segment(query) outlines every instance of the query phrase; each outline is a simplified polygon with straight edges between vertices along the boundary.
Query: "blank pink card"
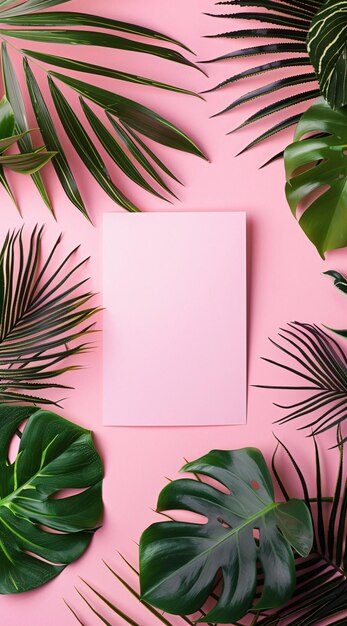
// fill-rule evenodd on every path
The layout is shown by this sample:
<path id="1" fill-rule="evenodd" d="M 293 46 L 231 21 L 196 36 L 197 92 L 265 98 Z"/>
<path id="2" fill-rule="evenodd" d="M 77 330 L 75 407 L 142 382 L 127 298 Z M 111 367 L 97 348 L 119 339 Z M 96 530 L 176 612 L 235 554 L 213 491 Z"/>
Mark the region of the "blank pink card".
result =
<path id="1" fill-rule="evenodd" d="M 105 313 L 104 334 L 104 425 L 148 426 L 241 424 L 246 422 L 246 229 L 244 212 L 105 214 L 103 228 L 103 284 Z"/>

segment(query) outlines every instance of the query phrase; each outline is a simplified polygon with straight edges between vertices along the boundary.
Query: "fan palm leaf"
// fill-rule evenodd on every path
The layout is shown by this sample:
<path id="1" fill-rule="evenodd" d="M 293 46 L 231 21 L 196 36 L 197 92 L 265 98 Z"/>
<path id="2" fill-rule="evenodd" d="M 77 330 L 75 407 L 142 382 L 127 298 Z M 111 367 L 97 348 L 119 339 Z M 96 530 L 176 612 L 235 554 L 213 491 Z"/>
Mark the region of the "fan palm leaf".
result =
<path id="1" fill-rule="evenodd" d="M 150 192 L 168 199 L 173 192 L 162 178 L 162 172 L 174 179 L 174 175 L 150 150 L 144 142 L 149 138 L 160 144 L 206 158 L 201 150 L 187 134 L 153 110 L 125 97 L 116 89 L 108 91 L 95 87 L 89 77 L 103 76 L 122 82 L 128 82 L 195 96 L 190 90 L 106 66 L 80 61 L 69 54 L 69 46 L 75 52 L 76 45 L 146 54 L 193 68 L 197 67 L 186 57 L 192 51 L 174 39 L 159 32 L 133 24 L 85 13 L 48 10 L 70 2 L 67 0 L 20 0 L 16 3 L 0 0 L 0 39 L 2 43 L 1 63 L 6 95 L 15 112 L 17 133 L 25 133 L 28 129 L 28 115 L 16 72 L 9 54 L 9 48 L 23 57 L 24 71 L 30 101 L 46 147 L 50 152 L 57 153 L 52 162 L 61 184 L 71 202 L 88 218 L 88 213 L 71 166 L 65 152 L 65 140 L 53 120 L 50 102 L 39 86 L 36 75 L 40 70 L 46 74 L 55 110 L 65 133 L 88 170 L 107 194 L 124 209 L 134 211 L 140 210 L 117 186 L 100 153 L 97 139 L 119 168 L 135 183 Z M 91 120 L 93 113 L 82 100 L 81 107 L 76 113 L 61 91 L 59 84 L 65 85 L 99 108 L 97 125 Z M 53 209 L 40 174 L 34 173 L 33 179 L 48 207 Z M 23 154 L 33 150 L 31 138 L 25 134 L 18 143 Z M 66 55 L 62 56 L 49 53 L 54 43 L 66 45 Z M 132 141 L 136 147 L 129 156 L 128 149 L 127 126 L 132 134 Z M 79 72 L 87 80 L 79 80 L 64 71 Z M 35 42 L 47 44 L 49 50 L 35 50 Z M 114 131 L 113 122 L 120 126 L 121 132 Z M 17 44 L 20 40 L 27 43 L 25 49 Z"/>
<path id="2" fill-rule="evenodd" d="M 260 87 L 247 92 L 232 102 L 216 115 L 233 110 L 251 101 L 274 95 L 274 101 L 269 105 L 261 107 L 234 130 L 240 129 L 277 113 L 283 113 L 280 123 L 272 125 L 242 150 L 240 154 L 279 132 L 296 124 L 305 108 L 285 117 L 284 113 L 292 107 L 305 104 L 320 95 L 315 75 L 307 49 L 306 41 L 312 20 L 322 4 L 321 0 L 306 1 L 296 0 L 266 0 L 262 3 L 258 0 L 230 0 L 216 3 L 218 5 L 226 5 L 248 9 L 247 11 L 239 10 L 224 14 L 207 14 L 213 17 L 227 20 L 233 24 L 237 20 L 249 20 L 252 24 L 252 28 L 227 31 L 217 34 L 207 36 L 211 38 L 224 38 L 228 40 L 249 39 L 268 39 L 269 43 L 263 43 L 235 50 L 208 61 L 210 63 L 226 60 L 268 56 L 270 60 L 233 75 L 208 91 L 215 91 L 258 75 L 271 76 L 278 70 L 293 68 L 294 70 L 290 75 L 283 78 L 270 80 Z M 297 93 L 282 97 L 283 90 L 298 87 Z M 260 26 L 253 27 L 258 22 Z"/>
<path id="3" fill-rule="evenodd" d="M 66 359 L 85 352 L 91 345 L 85 341 L 95 325 L 90 319 L 98 309 L 88 304 L 94 294 L 82 288 L 88 279 L 83 279 L 73 282 L 74 275 L 85 264 L 86 260 L 75 265 L 71 263 L 75 249 L 61 261 L 56 260 L 61 237 L 56 241 L 44 263 L 40 261 L 43 228 L 36 227 L 31 234 L 28 246 L 25 245 L 22 230 L 12 232 L 7 235 L 0 253 L 0 402 L 13 403 L 24 402 L 44 404 L 56 404 L 53 400 L 36 395 L 44 389 L 69 389 L 65 385 L 53 382 L 55 378 L 70 370 L 77 369 L 76 365 L 63 365 Z"/>
<path id="4" fill-rule="evenodd" d="M 282 623 L 288 626 L 319 626 L 326 620 L 332 619 L 331 626 L 344 626 L 346 622 L 344 615 L 347 609 L 347 549 L 346 540 L 347 518 L 347 478 L 343 458 L 344 446 L 338 429 L 337 442 L 339 450 L 339 460 L 333 496 L 323 496 L 320 452 L 315 440 L 314 445 L 316 472 L 316 485 L 314 491 L 309 489 L 307 480 L 299 465 L 288 448 L 279 440 L 272 461 L 273 472 L 283 496 L 287 500 L 294 496 L 302 498 L 311 513 L 314 529 L 314 546 L 308 558 L 296 557 L 296 589 L 293 597 L 286 605 L 275 611 L 250 612 L 232 626 L 277 626 Z M 85 581 L 82 581 L 86 587 L 85 591 L 77 591 L 90 611 L 104 624 L 111 626 L 102 609 L 97 610 L 94 599 L 102 603 L 125 623 L 135 626 L 140 626 L 140 622 L 133 619 L 129 612 L 121 610 L 116 603 Z M 290 474 L 290 484 L 293 485 L 293 478 L 298 478 L 301 494 L 291 494 L 285 482 L 289 480 L 288 471 L 282 472 L 278 464 L 278 456 L 280 449 L 286 454 L 293 470 Z M 148 623 L 169 626 L 177 625 L 170 616 L 164 615 L 146 603 L 141 603 L 152 615 Z M 139 603 L 138 582 L 130 584 L 109 565 L 105 564 L 109 571 L 125 588 Z M 76 610 L 68 602 L 67 605 L 79 623 L 87 626 Z M 180 623 L 192 625 L 197 621 L 183 615 Z M 258 573 L 258 598 L 261 592 L 263 573 Z M 138 571 L 125 560 L 134 577 L 138 578 Z M 213 600 L 218 598 L 218 591 L 212 595 Z"/>
<path id="5" fill-rule="evenodd" d="M 324 331 L 315 325 L 295 322 L 280 330 L 279 335 L 281 342 L 270 341 L 275 346 L 286 356 L 287 360 L 281 361 L 265 358 L 263 360 L 297 376 L 298 384 L 293 386 L 283 385 L 255 385 L 262 388 L 301 391 L 308 391 L 307 397 L 291 405 L 281 405 L 275 402 L 275 405 L 285 411 L 286 415 L 277 421 L 282 424 L 293 420 L 304 419 L 306 423 L 300 428 L 311 429 L 312 434 L 317 435 L 342 423 L 347 418 L 347 357 L 337 342 Z"/>

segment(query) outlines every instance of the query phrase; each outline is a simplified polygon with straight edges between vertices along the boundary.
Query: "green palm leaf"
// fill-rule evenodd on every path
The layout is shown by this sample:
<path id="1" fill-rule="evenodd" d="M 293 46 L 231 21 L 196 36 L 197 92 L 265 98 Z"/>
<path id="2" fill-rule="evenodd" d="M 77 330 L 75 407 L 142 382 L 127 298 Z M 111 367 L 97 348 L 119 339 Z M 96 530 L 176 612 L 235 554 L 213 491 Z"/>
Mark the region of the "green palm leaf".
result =
<path id="1" fill-rule="evenodd" d="M 14 110 L 5 95 L 0 102 L 0 181 L 5 189 L 16 204 L 12 191 L 5 177 L 4 168 L 12 170 L 18 173 L 34 175 L 49 161 L 55 156 L 56 152 L 54 151 L 47 152 L 44 147 L 34 150 L 32 147 L 30 151 L 20 154 L 14 154 L 8 155 L 4 154 L 8 148 L 16 144 L 20 146 L 23 141 L 28 141 L 28 137 L 29 129 L 19 132 L 16 129 Z"/>
<path id="2" fill-rule="evenodd" d="M 316 81 L 315 71 L 302 72 L 301 70 L 312 67 L 306 44 L 306 40 L 312 21 L 323 1 L 303 2 L 299 0 L 266 0 L 262 3 L 258 0 L 230 0 L 216 3 L 218 5 L 245 8 L 249 11 L 235 10 L 231 13 L 207 15 L 233 23 L 238 20 L 248 20 L 255 23 L 260 22 L 260 26 L 248 29 L 225 31 L 219 34 L 207 36 L 211 38 L 222 38 L 227 40 L 250 39 L 270 39 L 269 43 L 238 49 L 214 59 L 207 61 L 209 63 L 250 57 L 269 56 L 269 60 L 228 78 L 208 91 L 215 91 L 248 79 L 256 75 L 270 76 L 278 70 L 294 67 L 296 71 L 287 78 L 268 82 L 261 87 L 244 95 L 234 101 L 216 115 L 221 114 L 241 106 L 251 100 L 257 100 L 265 96 L 274 94 L 274 102 L 256 112 L 244 121 L 241 127 L 255 123 L 264 117 L 283 111 L 281 122 L 272 126 L 244 148 L 242 154 L 274 134 L 292 126 L 298 121 L 299 114 L 285 116 L 284 112 L 295 106 L 308 102 L 319 96 L 319 89 L 307 90 L 306 85 Z M 297 94 L 278 98 L 276 92 L 296 85 L 300 86 Z M 283 53 L 289 55 L 284 58 Z"/>
<path id="3" fill-rule="evenodd" d="M 289 390 L 296 391 L 309 391 L 307 397 L 291 405 L 281 405 L 275 402 L 275 405 L 285 411 L 285 416 L 280 418 L 278 422 L 283 424 L 293 420 L 300 420 L 305 422 L 301 428 L 311 429 L 312 434 L 317 435 L 342 423 L 347 418 L 347 357 L 337 342 L 324 331 L 317 326 L 309 324 L 295 322 L 282 329 L 279 335 L 281 342 L 270 341 L 286 356 L 285 360 L 278 361 L 267 358 L 262 359 L 267 362 L 295 375 L 298 381 L 297 385 L 288 384 L 278 385 L 255 385 L 260 388 Z"/>
<path id="4" fill-rule="evenodd" d="M 157 31 L 136 25 L 91 14 L 62 11 L 47 11 L 51 8 L 65 4 L 70 0 L 21 0 L 14 4 L 5 0 L 0 5 L 0 33 L 2 40 L 2 69 L 7 97 L 14 110 L 18 135 L 28 130 L 27 114 L 15 71 L 11 61 L 6 42 L 11 39 L 11 49 L 16 49 L 23 57 L 28 90 L 33 110 L 44 141 L 49 151 L 57 153 L 52 162 L 60 183 L 71 202 L 88 218 L 88 213 L 86 208 L 65 149 L 66 140 L 55 125 L 48 101 L 38 85 L 36 74 L 42 70 L 46 75 L 54 98 L 55 108 L 68 140 L 72 143 L 83 163 L 106 193 L 117 203 L 124 208 L 131 211 L 139 210 L 114 183 L 112 172 L 107 172 L 99 155 L 98 142 L 110 154 L 115 166 L 120 168 L 133 182 L 156 196 L 175 195 L 161 175 L 160 170 L 172 178 L 177 178 L 155 155 L 149 155 L 150 149 L 141 138 L 134 139 L 136 148 L 130 151 L 130 156 L 123 151 L 128 143 L 126 126 L 158 143 L 205 158 L 204 153 L 182 130 L 152 110 L 135 101 L 124 98 L 116 87 L 108 92 L 97 87 L 91 81 L 80 81 L 52 68 L 78 72 L 92 76 L 103 76 L 119 81 L 136 83 L 192 96 L 198 95 L 190 90 L 135 74 L 123 72 L 114 67 L 98 65 L 73 58 L 71 50 L 75 51 L 75 44 L 149 55 L 197 69 L 193 62 L 186 56 L 192 52 L 178 41 Z M 120 125 L 120 132 L 116 132 L 113 125 L 106 116 L 104 124 L 96 126 L 92 110 L 89 114 L 88 103 L 84 105 L 84 116 L 73 111 L 68 101 L 52 81 L 52 77 L 71 88 L 112 116 L 115 122 Z M 18 40 L 51 44 L 57 43 L 65 45 L 67 51 L 64 56 L 50 54 L 49 50 L 18 49 Z M 41 178 L 35 171 L 33 178 L 47 205 L 52 208 Z M 31 138 L 24 136 L 18 141 L 22 153 L 32 152 Z M 154 184 L 149 184 L 144 177 L 148 173 Z M 1 174 L 1 181 L 6 188 L 6 181 Z"/>
<path id="5" fill-rule="evenodd" d="M 335 489 L 332 496 L 325 497 L 322 486 L 321 461 L 318 445 L 314 444 L 316 465 L 316 487 L 311 488 L 298 463 L 285 445 L 279 441 L 273 457 L 272 466 L 274 475 L 285 500 L 289 499 L 296 478 L 300 488 L 293 496 L 302 498 L 312 516 L 314 532 L 314 541 L 312 550 L 308 558 L 296 557 L 296 588 L 292 599 L 287 604 L 275 611 L 251 611 L 238 621 L 232 622 L 233 626 L 278 626 L 283 623 L 287 626 L 319 626 L 327 620 L 333 626 L 345 626 L 346 620 L 344 616 L 347 609 L 347 551 L 346 538 L 347 516 L 347 480 L 340 432 L 338 431 L 339 460 L 336 475 Z M 87 588 L 80 596 L 100 622 L 110 624 L 103 613 L 95 608 L 100 606 L 100 601 L 126 623 L 135 626 L 140 626 L 139 622 L 132 618 L 129 609 L 125 612 L 111 599 L 87 582 Z M 138 573 L 135 568 L 125 561 L 135 582 L 130 583 L 117 573 L 110 565 L 106 564 L 111 573 L 129 593 L 128 607 L 132 596 L 138 602 L 140 598 L 138 590 Z M 168 616 L 163 615 L 142 601 L 144 608 L 153 613 L 147 624 L 155 625 L 163 623 L 168 626 L 178 623 Z M 194 619 L 182 616 L 180 623 L 193 625 L 198 620 L 198 616 Z M 264 582 L 262 572 L 258 571 L 258 599 Z M 287 463 L 277 462 L 280 450 L 285 454 Z M 86 624 L 79 617 L 78 612 L 67 604 L 80 624 Z M 211 597 L 215 600 L 219 599 L 218 587 Z M 205 617 L 205 613 L 201 611 L 200 616 Z M 148 622 L 141 621 L 141 626 Z M 198 474 L 197 479 L 202 480 Z"/>
<path id="6" fill-rule="evenodd" d="M 85 261 L 71 267 L 70 263 L 74 251 L 62 260 L 58 260 L 60 236 L 43 264 L 40 259 L 43 228 L 34 228 L 27 246 L 25 245 L 22 230 L 7 235 L 0 253 L 0 402 L 33 402 L 43 404 L 56 404 L 52 400 L 37 395 L 39 391 L 50 388 L 67 389 L 66 385 L 55 383 L 54 378 L 77 367 L 62 364 L 67 358 L 81 353 L 89 349 L 90 344 L 85 341 L 87 337 L 93 330 L 94 324 L 89 320 L 98 309 L 87 305 L 94 294 L 82 288 L 87 279 L 83 279 L 74 284 L 73 278 Z"/>
<path id="7" fill-rule="evenodd" d="M 102 509 L 102 463 L 93 443 L 91 433 L 53 413 L 31 407 L 0 405 L 0 463 L 1 467 L 0 508 L 0 594 L 9 594 L 23 592 L 40 586 L 58 575 L 67 565 L 80 557 L 88 547 L 101 517 Z M 20 438 L 18 453 L 13 463 L 8 462 L 9 446 L 20 425 L 28 419 Z M 53 498 L 60 491 L 67 488 L 80 489 L 79 493 L 65 497 Z M 52 531 L 47 533 L 46 527 Z"/>

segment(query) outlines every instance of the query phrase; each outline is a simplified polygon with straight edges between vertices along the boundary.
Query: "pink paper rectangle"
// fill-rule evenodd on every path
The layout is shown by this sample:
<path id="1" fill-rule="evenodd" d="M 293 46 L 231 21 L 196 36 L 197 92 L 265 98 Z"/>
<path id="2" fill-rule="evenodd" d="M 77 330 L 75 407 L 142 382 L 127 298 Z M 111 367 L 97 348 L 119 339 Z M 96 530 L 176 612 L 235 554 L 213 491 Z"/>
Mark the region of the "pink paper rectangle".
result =
<path id="1" fill-rule="evenodd" d="M 104 424 L 139 426 L 240 424 L 246 422 L 246 221 L 244 212 L 218 212 L 214 213 L 175 213 L 105 214 L 103 226 L 103 288 L 105 313 L 104 336 Z"/>

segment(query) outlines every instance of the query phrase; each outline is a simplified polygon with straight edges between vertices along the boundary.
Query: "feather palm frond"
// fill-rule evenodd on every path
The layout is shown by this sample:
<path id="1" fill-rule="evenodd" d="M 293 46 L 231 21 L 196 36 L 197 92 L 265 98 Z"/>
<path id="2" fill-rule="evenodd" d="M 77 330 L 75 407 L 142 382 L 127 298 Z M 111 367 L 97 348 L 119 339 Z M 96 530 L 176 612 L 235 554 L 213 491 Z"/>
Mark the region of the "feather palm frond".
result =
<path id="1" fill-rule="evenodd" d="M 190 96 L 198 96 L 190 90 L 143 76 L 139 72 L 134 74 L 108 64 L 102 65 L 81 60 L 75 57 L 76 47 L 80 46 L 94 50 L 102 48 L 109 52 L 104 57 L 112 57 L 112 51 L 122 51 L 140 56 L 148 55 L 189 68 L 198 68 L 189 58 L 191 51 L 178 41 L 157 31 L 122 21 L 87 13 L 66 11 L 64 6 L 71 0 L 20 0 L 15 3 L 5 0 L 0 0 L 0 38 L 2 42 L 1 64 L 6 96 L 15 113 L 17 134 L 28 132 L 28 112 L 16 67 L 12 62 L 12 55 L 22 56 L 29 98 L 47 150 L 56 154 L 51 162 L 68 199 L 88 218 L 88 213 L 65 148 L 67 141 L 71 143 L 83 164 L 108 196 L 123 208 L 130 211 L 140 210 L 114 182 L 114 174 L 104 161 L 102 150 L 110 155 L 114 165 L 136 184 L 155 195 L 167 199 L 175 195 L 164 178 L 178 179 L 147 146 L 147 139 L 206 159 L 203 152 L 188 135 L 154 110 L 122 95 L 122 84 L 129 83 L 170 91 Z M 40 174 L 35 172 L 33 179 L 48 207 L 53 211 L 52 205 Z M 75 111 L 61 90 L 60 85 L 81 96 L 80 104 Z M 18 141 L 22 153 L 32 153 L 33 145 L 30 136 L 26 134 Z M 93 81 L 96 76 L 113 80 L 116 87 L 110 90 L 96 86 Z M 40 86 L 36 76 L 40 72 L 47 77 L 50 97 Z M 65 52 L 61 55 L 51 53 L 52 44 L 62 45 Z M 97 115 L 90 109 L 85 100 L 98 108 Z M 59 119 L 59 125 L 56 124 L 52 108 Z M 135 145 L 129 156 L 129 142 Z M 119 125 L 120 130 L 115 132 L 114 124 Z M 36 43 L 40 43 L 40 50 L 36 49 Z"/>
<path id="2" fill-rule="evenodd" d="M 43 228 L 34 227 L 27 246 L 24 241 L 22 229 L 8 234 L 0 252 L 0 402 L 14 403 L 23 402 L 46 404 L 56 404 L 53 400 L 37 395 L 44 389 L 69 389 L 66 385 L 54 382 L 55 378 L 73 369 L 78 369 L 77 365 L 66 365 L 65 361 L 90 349 L 91 345 L 87 339 L 94 330 L 95 323 L 90 320 L 99 309 L 89 303 L 94 294 L 83 287 L 88 279 L 84 278 L 74 281 L 74 277 L 85 264 L 87 259 L 77 264 L 73 263 L 74 250 L 62 260 L 58 260 L 60 236 L 53 246 L 45 261 L 41 261 L 42 234 Z"/>
<path id="3" fill-rule="evenodd" d="M 297 385 L 255 385 L 262 388 L 309 392 L 306 397 L 292 404 L 286 405 L 275 403 L 277 407 L 285 411 L 286 415 L 277 421 L 282 424 L 296 419 L 305 420 L 305 424 L 301 428 L 311 429 L 312 435 L 317 435 L 341 424 L 347 418 L 347 357 L 338 343 L 329 335 L 317 326 L 311 324 L 295 322 L 288 325 L 279 331 L 280 342 L 269 341 L 285 355 L 285 359 L 279 361 L 268 358 L 262 358 L 267 362 L 295 375 L 298 381 Z"/>
<path id="4" fill-rule="evenodd" d="M 234 50 L 206 62 L 213 63 L 220 61 L 259 57 L 268 57 L 268 59 L 228 78 L 208 91 L 215 91 L 256 76 L 270 77 L 279 70 L 293 69 L 288 76 L 270 80 L 258 88 L 248 91 L 225 107 L 218 115 L 235 109 L 253 100 L 260 101 L 264 97 L 273 96 L 273 102 L 266 106 L 261 107 L 234 130 L 238 130 L 277 113 L 282 115 L 280 122 L 272 125 L 242 150 L 240 154 L 279 132 L 296 124 L 305 108 L 295 109 L 295 114 L 285 114 L 293 107 L 305 104 L 320 95 L 315 73 L 308 53 L 306 41 L 311 23 L 322 3 L 321 0 L 306 1 L 302 0 L 266 0 L 262 3 L 258 0 L 231 0 L 215 3 L 219 5 L 228 5 L 236 10 L 222 14 L 207 14 L 215 18 L 220 18 L 233 24 L 239 20 L 250 22 L 252 27 L 238 30 L 227 30 L 221 33 L 207 36 L 211 38 L 221 38 L 234 41 L 240 39 L 269 40 L 269 42 L 259 44 L 255 41 L 254 45 Z M 288 96 L 282 95 L 286 90 L 295 88 L 295 93 Z"/>

